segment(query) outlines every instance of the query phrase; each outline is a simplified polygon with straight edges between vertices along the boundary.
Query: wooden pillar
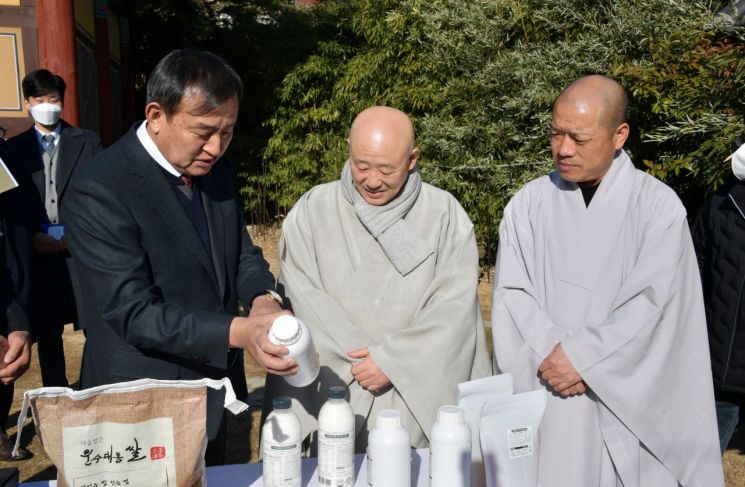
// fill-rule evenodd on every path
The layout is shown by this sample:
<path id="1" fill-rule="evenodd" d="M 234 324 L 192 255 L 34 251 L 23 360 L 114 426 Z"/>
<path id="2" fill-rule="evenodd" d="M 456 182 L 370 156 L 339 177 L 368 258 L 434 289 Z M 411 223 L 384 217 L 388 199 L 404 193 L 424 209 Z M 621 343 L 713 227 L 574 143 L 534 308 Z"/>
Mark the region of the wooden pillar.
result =
<path id="1" fill-rule="evenodd" d="M 111 67 L 109 47 L 108 16 L 108 0 L 96 0 L 95 21 L 95 55 L 97 71 L 99 102 L 99 134 L 105 147 L 114 143 L 113 125 L 113 107 L 112 96 Z"/>
<path id="2" fill-rule="evenodd" d="M 127 131 L 134 121 L 134 95 L 133 72 L 130 41 L 129 20 L 126 18 L 120 18 L 121 63 L 122 108 L 123 124 L 124 131 Z"/>
<path id="3" fill-rule="evenodd" d="M 79 98 L 77 72 L 73 0 L 36 0 L 36 11 L 40 66 L 62 77 L 66 84 L 67 88 L 65 96 L 63 116 L 68 122 L 74 125 L 79 125 L 80 115 L 78 102 Z"/>

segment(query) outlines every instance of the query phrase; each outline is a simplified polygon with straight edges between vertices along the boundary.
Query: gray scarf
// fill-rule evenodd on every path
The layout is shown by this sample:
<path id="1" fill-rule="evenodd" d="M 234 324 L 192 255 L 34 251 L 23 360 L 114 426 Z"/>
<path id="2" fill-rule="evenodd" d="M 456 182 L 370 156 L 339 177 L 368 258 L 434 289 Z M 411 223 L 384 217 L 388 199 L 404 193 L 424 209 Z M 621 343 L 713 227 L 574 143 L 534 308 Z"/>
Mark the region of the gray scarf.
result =
<path id="1" fill-rule="evenodd" d="M 347 201 L 354 206 L 357 217 L 379 244 L 391 263 L 402 276 L 407 275 L 431 255 L 434 251 L 426 247 L 426 243 L 404 219 L 416 201 L 422 186 L 422 182 L 418 167 L 411 172 L 401 193 L 395 198 L 383 206 L 377 206 L 368 204 L 354 186 L 350 166 L 350 161 L 346 161 L 342 171 L 341 182 L 342 193 Z"/>

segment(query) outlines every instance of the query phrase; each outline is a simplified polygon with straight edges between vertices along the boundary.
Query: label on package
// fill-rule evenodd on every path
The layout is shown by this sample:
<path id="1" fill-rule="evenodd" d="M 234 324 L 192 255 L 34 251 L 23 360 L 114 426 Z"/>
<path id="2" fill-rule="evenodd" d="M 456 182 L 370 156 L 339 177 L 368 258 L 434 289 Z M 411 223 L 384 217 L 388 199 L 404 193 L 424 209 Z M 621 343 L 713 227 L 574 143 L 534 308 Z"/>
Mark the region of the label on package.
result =
<path id="1" fill-rule="evenodd" d="M 63 428 L 64 468 L 69 485 L 76 487 L 125 486 L 145 485 L 156 487 L 172 487 L 176 485 L 176 470 L 172 418 L 157 418 L 146 421 L 132 424 L 103 422 L 82 426 Z"/>
<path id="2" fill-rule="evenodd" d="M 533 431 L 532 427 L 528 426 L 526 427 L 522 427 L 510 429 L 507 430 L 507 436 L 510 459 L 520 458 L 525 456 L 529 456 L 533 454 Z"/>

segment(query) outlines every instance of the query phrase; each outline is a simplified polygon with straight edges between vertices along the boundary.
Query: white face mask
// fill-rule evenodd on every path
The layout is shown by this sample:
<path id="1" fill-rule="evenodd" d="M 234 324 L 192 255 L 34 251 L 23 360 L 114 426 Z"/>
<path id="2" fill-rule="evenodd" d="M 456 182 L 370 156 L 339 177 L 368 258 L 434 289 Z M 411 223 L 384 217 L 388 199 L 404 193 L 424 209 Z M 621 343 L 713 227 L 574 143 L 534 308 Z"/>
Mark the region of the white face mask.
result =
<path id="1" fill-rule="evenodd" d="M 31 114 L 35 121 L 43 125 L 48 126 L 56 125 L 60 118 L 62 109 L 61 105 L 50 103 L 42 103 L 30 107 Z"/>
<path id="2" fill-rule="evenodd" d="M 733 154 L 731 163 L 733 174 L 741 181 L 745 181 L 745 143 Z"/>

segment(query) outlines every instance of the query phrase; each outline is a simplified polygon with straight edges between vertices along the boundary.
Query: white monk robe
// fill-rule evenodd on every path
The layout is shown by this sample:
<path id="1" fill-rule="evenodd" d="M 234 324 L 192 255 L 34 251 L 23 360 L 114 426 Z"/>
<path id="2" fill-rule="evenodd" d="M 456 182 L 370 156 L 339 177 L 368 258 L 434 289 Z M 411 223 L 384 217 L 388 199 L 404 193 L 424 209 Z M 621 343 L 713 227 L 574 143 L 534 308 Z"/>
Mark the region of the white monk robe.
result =
<path id="1" fill-rule="evenodd" d="M 380 246 L 359 220 L 352 205 L 343 196 L 340 185 L 338 181 L 314 187 L 300 199 L 284 221 L 280 246 L 280 281 L 296 315 L 307 323 L 320 356 L 321 370 L 318 380 L 306 388 L 291 388 L 279 377 L 267 376 L 266 401 L 278 394 L 290 395 L 306 409 L 300 413 L 305 435 L 316 429 L 311 421 L 325 401 L 328 388 L 335 385 L 348 386 L 350 403 L 356 413 L 357 451 L 364 451 L 367 441 L 367 428 L 372 428 L 378 410 L 399 409 L 410 433 L 413 447 L 427 447 L 429 433 L 440 405 L 457 403 L 457 383 L 492 374 L 477 293 L 479 272 L 477 249 L 472 223 L 455 198 L 445 191 L 424 184 L 405 220 L 432 252 L 422 263 L 404 276 L 395 269 Z M 362 389 L 351 374 L 352 361 L 346 353 L 367 346 L 376 363 L 394 386 L 376 395 Z"/>
<path id="2" fill-rule="evenodd" d="M 543 487 L 647 486 L 651 487 L 682 486 L 718 487 L 724 484 L 719 452 L 705 320 L 699 274 L 684 209 L 674 192 L 656 179 L 636 169 L 624 151 L 620 152 L 587 208 L 578 185 L 561 180 L 557 172 L 530 182 L 507 205 L 501 225 L 493 301 L 493 336 L 498 369 L 514 375 L 516 393 L 539 388 L 538 366 L 558 342 L 592 392 L 572 398 L 551 395 L 540 430 L 540 482 Z"/>

